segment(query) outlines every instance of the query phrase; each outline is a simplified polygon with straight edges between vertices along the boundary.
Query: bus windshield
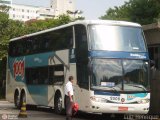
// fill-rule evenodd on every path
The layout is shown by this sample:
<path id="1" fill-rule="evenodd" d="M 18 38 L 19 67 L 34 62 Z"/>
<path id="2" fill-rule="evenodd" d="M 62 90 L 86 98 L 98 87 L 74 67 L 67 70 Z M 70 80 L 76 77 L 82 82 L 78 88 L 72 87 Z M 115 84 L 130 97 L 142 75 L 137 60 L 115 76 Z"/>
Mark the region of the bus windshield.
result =
<path id="1" fill-rule="evenodd" d="M 143 35 L 142 29 L 139 27 L 134 27 L 120 26 L 102 25 L 92 25 L 90 26 L 89 27 L 90 41 L 90 49 L 95 50 L 104 50 L 117 51 L 121 51 L 144 52 L 146 51 L 146 48 Z"/>
<path id="2" fill-rule="evenodd" d="M 94 59 L 91 61 L 92 71 L 93 69 L 91 80 L 91 88 L 96 89 L 108 90 L 115 91 L 131 91 L 142 92 L 149 91 L 146 89 L 149 89 L 148 76 L 148 63 L 147 61 L 139 60 L 133 60 L 109 59 Z"/>

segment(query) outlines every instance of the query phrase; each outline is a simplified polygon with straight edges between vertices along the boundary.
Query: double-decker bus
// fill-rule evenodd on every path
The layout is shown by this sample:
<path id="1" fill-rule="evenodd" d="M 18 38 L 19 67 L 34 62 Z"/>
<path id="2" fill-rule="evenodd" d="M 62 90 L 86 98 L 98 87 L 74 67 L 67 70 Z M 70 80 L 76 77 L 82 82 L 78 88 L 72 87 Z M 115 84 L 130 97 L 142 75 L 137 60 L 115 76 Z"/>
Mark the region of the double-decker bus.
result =
<path id="1" fill-rule="evenodd" d="M 75 79 L 74 88 L 74 99 L 79 105 L 79 109 L 80 111 L 96 113 L 136 113 L 145 114 L 149 112 L 150 98 L 149 73 L 149 59 L 145 41 L 143 31 L 140 25 L 136 23 L 121 21 L 95 20 L 85 20 L 81 21 L 76 21 L 68 24 L 53 28 L 31 34 L 16 38 L 10 40 L 9 47 L 7 73 L 7 85 L 6 96 L 7 100 L 14 101 L 16 107 L 20 107 L 23 101 L 32 105 L 53 107 L 57 113 L 61 113 L 64 107 L 64 86 L 71 74 Z"/>

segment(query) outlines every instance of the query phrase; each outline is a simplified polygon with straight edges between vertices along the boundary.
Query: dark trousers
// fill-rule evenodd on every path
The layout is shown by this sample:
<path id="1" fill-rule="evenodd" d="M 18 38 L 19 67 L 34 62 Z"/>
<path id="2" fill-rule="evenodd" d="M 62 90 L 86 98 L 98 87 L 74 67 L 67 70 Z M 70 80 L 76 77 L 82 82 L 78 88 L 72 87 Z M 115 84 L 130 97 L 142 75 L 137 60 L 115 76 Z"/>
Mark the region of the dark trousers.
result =
<path id="1" fill-rule="evenodd" d="M 70 102 L 70 97 L 66 95 L 65 96 L 65 101 L 66 115 L 66 120 L 72 120 L 72 104 L 74 103 Z M 73 96 L 72 97 L 73 99 Z"/>

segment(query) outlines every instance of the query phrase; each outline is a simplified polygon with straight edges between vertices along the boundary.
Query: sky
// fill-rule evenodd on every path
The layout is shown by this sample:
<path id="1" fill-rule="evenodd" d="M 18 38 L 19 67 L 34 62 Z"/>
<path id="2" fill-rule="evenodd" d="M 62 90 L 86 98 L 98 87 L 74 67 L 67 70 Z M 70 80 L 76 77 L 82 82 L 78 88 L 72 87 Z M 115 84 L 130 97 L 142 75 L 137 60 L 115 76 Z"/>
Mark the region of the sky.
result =
<path id="1" fill-rule="evenodd" d="M 83 11 L 82 17 L 83 16 L 87 19 L 97 19 L 102 16 L 106 13 L 107 9 L 112 8 L 114 8 L 114 6 L 118 6 L 123 5 L 125 1 L 130 1 L 128 0 L 75 0 L 75 8 L 76 10 L 80 10 Z M 50 5 L 50 0 L 12 0 L 12 2 L 18 4 L 31 5 L 36 6 L 49 7 Z"/>

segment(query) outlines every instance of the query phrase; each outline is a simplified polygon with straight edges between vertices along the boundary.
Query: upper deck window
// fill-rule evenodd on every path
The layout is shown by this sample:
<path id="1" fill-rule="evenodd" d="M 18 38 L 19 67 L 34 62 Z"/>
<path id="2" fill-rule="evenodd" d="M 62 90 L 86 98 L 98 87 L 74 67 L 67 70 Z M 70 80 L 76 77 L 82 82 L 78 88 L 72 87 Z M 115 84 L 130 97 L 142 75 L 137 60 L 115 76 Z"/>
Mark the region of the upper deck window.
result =
<path id="1" fill-rule="evenodd" d="M 142 29 L 139 27 L 133 27 L 121 26 L 97 25 L 91 25 L 90 27 L 89 25 L 90 42 L 91 40 L 90 46 L 92 50 L 102 50 L 119 51 L 125 51 L 129 52 L 130 51 L 135 52 L 133 51 L 140 52 L 145 52 L 146 50 L 146 48 L 143 35 Z"/>
<path id="2" fill-rule="evenodd" d="M 41 53 L 45 52 L 61 50 L 68 49 L 71 47 L 72 47 L 73 41 L 73 35 L 72 26 L 70 27 L 68 27 L 56 30 L 52 30 L 52 31 L 40 34 L 33 36 L 28 37 L 19 39 L 14 41 L 11 41 L 9 44 L 9 55 L 12 56 L 23 56 L 28 55 Z"/>

